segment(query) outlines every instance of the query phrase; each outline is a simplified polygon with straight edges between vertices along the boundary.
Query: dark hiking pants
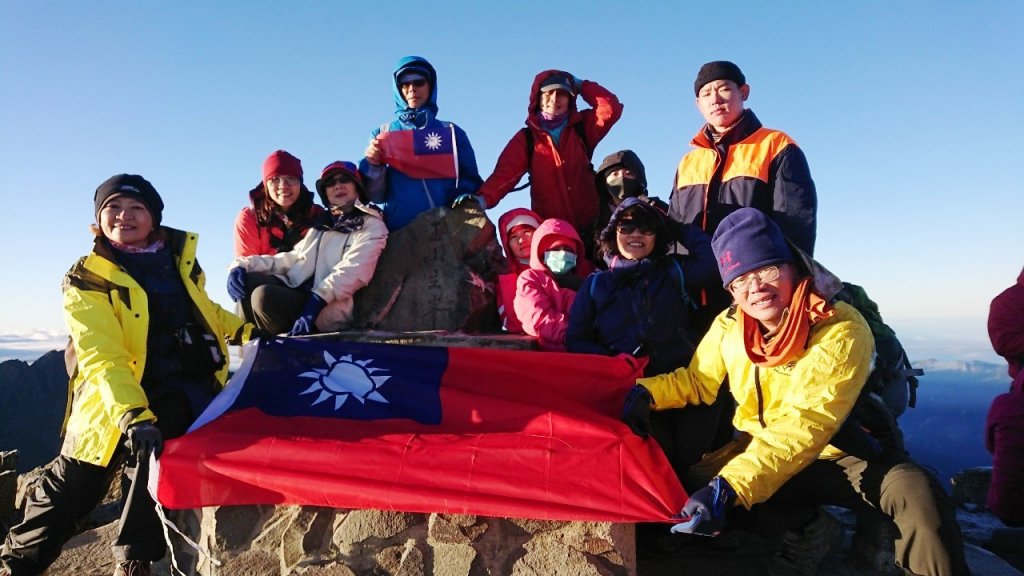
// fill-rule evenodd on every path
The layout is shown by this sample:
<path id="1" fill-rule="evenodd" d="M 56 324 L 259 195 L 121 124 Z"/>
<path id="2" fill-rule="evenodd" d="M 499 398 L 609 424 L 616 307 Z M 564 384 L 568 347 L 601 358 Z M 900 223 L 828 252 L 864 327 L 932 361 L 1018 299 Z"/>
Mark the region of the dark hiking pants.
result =
<path id="1" fill-rule="evenodd" d="M 952 502 L 932 475 L 901 453 L 885 453 L 869 460 L 848 456 L 835 460 L 816 460 L 785 483 L 766 503 L 802 506 L 835 505 L 860 513 L 873 509 L 881 512 L 893 520 L 899 531 L 895 543 L 895 561 L 904 569 L 921 576 L 958 576 L 970 574 L 964 556 L 962 538 Z M 749 436 L 744 435 L 691 468 L 686 480 L 686 489 L 691 492 L 707 484 L 728 461 L 744 450 L 749 443 Z"/>
<path id="2" fill-rule="evenodd" d="M 155 509 L 155 504 L 148 492 L 148 459 L 138 463 L 123 444 L 117 448 L 108 466 L 97 466 L 61 455 L 49 464 L 26 497 L 24 520 L 9 531 L 0 557 L 13 576 L 40 574 L 57 559 L 65 543 L 77 533 L 79 526 L 102 500 L 121 464 L 126 461 L 125 473 L 128 480 L 123 487 L 123 509 L 113 547 L 114 560 L 137 560 L 158 561 L 164 556 L 166 550 L 162 527 Z M 185 396 L 171 393 L 150 408 L 158 415 L 157 425 L 166 440 L 182 435 L 193 420 L 191 408 Z"/>

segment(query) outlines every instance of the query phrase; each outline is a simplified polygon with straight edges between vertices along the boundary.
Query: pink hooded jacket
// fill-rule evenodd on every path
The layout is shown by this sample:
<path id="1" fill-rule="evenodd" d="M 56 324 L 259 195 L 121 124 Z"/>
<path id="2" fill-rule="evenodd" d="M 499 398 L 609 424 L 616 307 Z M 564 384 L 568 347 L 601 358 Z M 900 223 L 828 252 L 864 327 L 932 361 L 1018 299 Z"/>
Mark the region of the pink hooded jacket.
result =
<path id="1" fill-rule="evenodd" d="M 556 240 L 566 238 L 574 244 L 578 258 L 574 274 L 583 279 L 594 269 L 584 257 L 584 246 L 576 230 L 568 222 L 558 219 L 549 219 L 544 221 L 534 233 L 531 248 L 530 268 L 519 274 L 514 305 L 515 311 L 527 334 L 537 337 L 541 350 L 565 351 L 565 336 L 568 325 L 568 315 L 576 294 L 575 290 L 558 286 L 553 275 L 543 262 L 543 255 Z"/>
<path id="2" fill-rule="evenodd" d="M 501 244 L 510 265 L 510 273 L 498 275 L 496 285 L 496 297 L 499 315 L 504 329 L 509 333 L 520 334 L 524 333 L 523 327 L 515 312 L 514 305 L 517 279 L 520 273 L 529 268 L 529 264 L 521 262 L 513 256 L 509 243 L 508 233 L 511 228 L 519 224 L 527 224 L 532 220 L 535 229 L 543 219 L 533 211 L 525 208 L 515 208 L 501 215 L 498 222 L 498 231 Z"/>

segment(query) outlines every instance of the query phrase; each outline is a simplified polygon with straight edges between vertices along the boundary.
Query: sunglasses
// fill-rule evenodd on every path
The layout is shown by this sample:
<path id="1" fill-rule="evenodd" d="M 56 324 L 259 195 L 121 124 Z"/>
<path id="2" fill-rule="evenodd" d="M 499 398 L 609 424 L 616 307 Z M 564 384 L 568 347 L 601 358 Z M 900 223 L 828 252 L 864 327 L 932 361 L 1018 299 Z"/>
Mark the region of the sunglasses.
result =
<path id="1" fill-rule="evenodd" d="M 354 182 L 354 180 L 350 175 L 346 174 L 339 174 L 341 175 L 334 176 L 326 180 L 324 183 L 325 188 L 329 188 L 335 186 L 339 184 L 343 184 L 347 183 Z"/>
<path id="2" fill-rule="evenodd" d="M 399 88 L 404 88 L 411 85 L 416 88 L 422 88 L 427 84 L 427 80 L 421 78 L 417 79 L 399 83 Z"/>
<path id="3" fill-rule="evenodd" d="M 636 232 L 646 236 L 650 236 L 655 234 L 655 230 L 649 226 L 630 224 L 620 224 L 616 229 L 619 234 L 630 235 Z"/>

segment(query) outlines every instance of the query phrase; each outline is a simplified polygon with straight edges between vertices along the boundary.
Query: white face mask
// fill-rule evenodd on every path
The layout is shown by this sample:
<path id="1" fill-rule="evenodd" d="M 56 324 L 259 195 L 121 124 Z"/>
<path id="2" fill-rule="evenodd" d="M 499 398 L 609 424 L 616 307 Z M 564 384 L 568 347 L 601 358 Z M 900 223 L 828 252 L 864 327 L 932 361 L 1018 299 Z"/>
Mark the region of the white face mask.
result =
<path id="1" fill-rule="evenodd" d="M 549 250 L 544 253 L 543 262 L 553 274 L 559 275 L 564 274 L 570 271 L 576 266 L 577 258 L 576 254 L 563 250 Z"/>

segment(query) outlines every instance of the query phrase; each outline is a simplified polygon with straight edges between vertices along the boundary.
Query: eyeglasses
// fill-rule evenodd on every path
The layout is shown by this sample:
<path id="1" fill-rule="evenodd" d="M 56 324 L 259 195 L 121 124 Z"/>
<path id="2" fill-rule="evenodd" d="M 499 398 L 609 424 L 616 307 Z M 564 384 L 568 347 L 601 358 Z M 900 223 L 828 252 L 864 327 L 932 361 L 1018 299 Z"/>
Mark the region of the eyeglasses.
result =
<path id="1" fill-rule="evenodd" d="M 293 176 L 273 176 L 275 177 L 268 178 L 266 182 L 270 185 L 275 187 L 292 186 L 296 186 L 300 184 L 300 179 Z"/>
<path id="2" fill-rule="evenodd" d="M 779 266 L 773 265 L 746 274 L 737 278 L 730 283 L 729 288 L 733 293 L 742 293 L 747 291 L 755 278 L 762 284 L 773 282 L 779 278 L 780 274 Z"/>
<path id="3" fill-rule="evenodd" d="M 354 182 L 354 179 L 350 175 L 346 174 L 339 174 L 339 175 L 332 177 L 324 182 L 325 188 L 330 188 L 340 184 L 342 184 Z"/>
<path id="4" fill-rule="evenodd" d="M 423 88 L 427 83 L 427 79 L 420 78 L 399 83 L 399 87 L 403 89 L 408 86 L 412 86 L 416 88 Z"/>
<path id="5" fill-rule="evenodd" d="M 636 232 L 646 236 L 651 236 L 655 234 L 655 230 L 647 226 L 630 224 L 619 224 L 616 229 L 619 234 L 630 235 Z"/>

